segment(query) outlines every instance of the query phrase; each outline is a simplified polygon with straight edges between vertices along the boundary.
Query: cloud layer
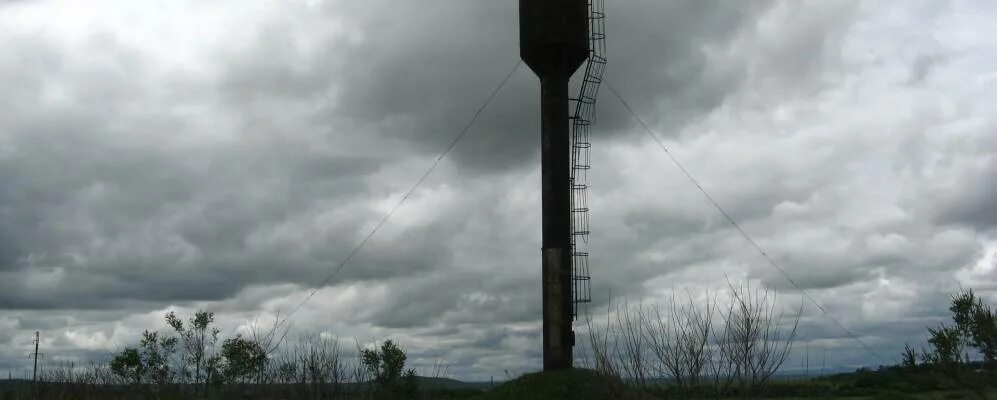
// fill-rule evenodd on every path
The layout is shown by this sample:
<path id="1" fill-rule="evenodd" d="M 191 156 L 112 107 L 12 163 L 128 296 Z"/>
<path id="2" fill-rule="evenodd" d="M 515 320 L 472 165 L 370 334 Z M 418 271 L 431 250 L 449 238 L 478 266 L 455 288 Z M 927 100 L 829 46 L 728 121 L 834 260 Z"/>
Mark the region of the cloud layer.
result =
<path id="1" fill-rule="evenodd" d="M 293 308 L 343 259 L 428 167 L 518 58 L 515 2 L 456 2 L 439 0 L 400 5 L 395 2 L 103 2 L 85 7 L 50 0 L 0 4 L 0 9 L 0 227 L 0 370 L 21 368 L 32 332 L 40 330 L 47 354 L 65 359 L 95 357 L 135 340 L 142 329 L 157 328 L 165 310 L 213 309 L 227 331 Z M 997 302 L 997 192 L 997 119 L 988 106 L 997 84 L 992 6 L 975 2 L 921 2 L 899 9 L 872 2 L 698 1 L 637 1 L 608 3 L 609 80 L 711 194 L 775 261 L 832 314 L 888 358 L 944 316 L 946 295 L 960 286 L 973 287 Z M 458 377 L 475 380 L 539 367 L 538 81 L 521 68 L 441 166 L 355 258 L 294 316 L 295 329 L 357 338 L 396 337 L 409 347 L 417 366 L 445 358 Z M 596 314 L 611 296 L 653 303 L 676 291 L 723 292 L 727 279 L 746 280 L 777 290 L 788 308 L 800 303 L 800 294 L 725 221 L 606 90 L 602 93 L 595 132 L 591 244 Z M 878 361 L 808 305 L 801 338 L 811 348 L 833 349 L 828 365 L 871 365 Z"/>

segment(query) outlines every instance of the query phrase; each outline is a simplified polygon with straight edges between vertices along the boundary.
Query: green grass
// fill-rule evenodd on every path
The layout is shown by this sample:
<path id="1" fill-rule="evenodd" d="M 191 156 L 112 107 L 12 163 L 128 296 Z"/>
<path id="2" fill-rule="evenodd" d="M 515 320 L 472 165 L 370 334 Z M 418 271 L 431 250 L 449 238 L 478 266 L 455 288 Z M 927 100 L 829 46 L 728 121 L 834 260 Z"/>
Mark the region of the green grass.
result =
<path id="1" fill-rule="evenodd" d="M 637 394 L 634 390 L 623 391 L 624 387 L 619 381 L 608 381 L 594 371 L 580 369 L 552 372 L 528 374 L 503 384 L 472 399 L 477 400 L 501 400 L 514 399 L 531 400 L 535 399 L 566 400 L 590 400 L 635 399 L 646 400 L 668 398 Z M 822 396 L 815 392 L 805 397 L 770 395 L 762 398 L 805 400 L 942 400 L 981 399 L 977 395 L 969 391 L 945 390 L 919 393 L 915 392 L 905 392 L 869 388 L 867 393 L 852 396 L 830 395 Z M 992 389 L 987 392 L 987 399 L 997 400 L 997 390 Z"/>
<path id="2" fill-rule="evenodd" d="M 896 392 L 884 392 L 874 395 L 839 397 L 791 397 L 785 399 L 789 400 L 818 400 L 822 399 L 831 400 L 964 400 L 968 400 L 981 399 L 978 395 L 968 391 L 935 391 L 937 392 L 920 393 L 916 394 Z M 997 391 L 991 391 L 986 393 L 987 399 L 997 399 Z"/>
<path id="3" fill-rule="evenodd" d="M 594 371 L 582 369 L 570 369 L 568 370 L 527 374 L 498 386 L 476 398 L 476 400 L 507 400 L 511 399 L 522 400 L 601 400 L 614 398 L 610 390 L 615 387 L 622 387 L 622 385 L 613 385 L 605 380 Z"/>

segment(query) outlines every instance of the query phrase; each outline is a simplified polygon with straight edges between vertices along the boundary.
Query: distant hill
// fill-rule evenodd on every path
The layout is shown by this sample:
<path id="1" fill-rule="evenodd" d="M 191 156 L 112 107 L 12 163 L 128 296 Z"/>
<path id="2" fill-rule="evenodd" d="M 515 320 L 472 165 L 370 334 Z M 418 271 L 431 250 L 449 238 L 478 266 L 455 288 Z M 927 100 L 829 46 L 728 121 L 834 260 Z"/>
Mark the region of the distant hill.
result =
<path id="1" fill-rule="evenodd" d="M 448 378 L 443 378 L 423 377 L 419 376 L 417 379 L 420 389 L 436 389 L 459 390 L 486 390 L 491 388 L 493 384 L 490 382 L 466 382 Z M 497 385 L 502 382 L 498 382 L 494 384 Z"/>
<path id="2" fill-rule="evenodd" d="M 481 400 L 504 400 L 508 399 L 527 400 L 603 400 L 609 398 L 620 398 L 622 394 L 629 394 L 627 389 L 618 381 L 606 380 L 594 371 L 582 369 L 570 369 L 557 371 L 526 374 L 497 386 L 474 399 Z"/>

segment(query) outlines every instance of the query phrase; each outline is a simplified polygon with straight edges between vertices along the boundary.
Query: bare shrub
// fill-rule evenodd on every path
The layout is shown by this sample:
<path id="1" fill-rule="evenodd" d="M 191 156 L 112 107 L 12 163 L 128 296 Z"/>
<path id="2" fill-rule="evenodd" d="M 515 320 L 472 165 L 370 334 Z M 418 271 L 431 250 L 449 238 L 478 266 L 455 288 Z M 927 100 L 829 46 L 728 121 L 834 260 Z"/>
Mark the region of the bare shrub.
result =
<path id="1" fill-rule="evenodd" d="M 651 376 L 648 364 L 646 342 L 646 328 L 648 321 L 642 304 L 632 308 L 625 302 L 622 308 L 616 311 L 616 339 L 614 345 L 616 352 L 616 358 L 619 364 L 619 370 L 623 373 L 622 377 L 642 389 L 647 388 L 649 384 L 648 380 Z"/>
<path id="2" fill-rule="evenodd" d="M 594 323 L 590 315 L 586 314 L 586 319 L 588 339 L 588 348 L 591 353 L 591 359 L 586 361 L 590 363 L 589 367 L 606 377 L 620 377 L 622 374 L 615 361 L 614 351 L 616 338 L 609 320 L 611 313 L 607 313 L 607 320 L 605 325 L 600 326 Z M 612 304 L 607 307 L 611 310 Z"/>
<path id="3" fill-rule="evenodd" d="M 66 362 L 50 363 L 40 368 L 39 377 L 40 384 L 38 393 L 24 398 L 64 399 L 100 399 L 113 398 L 114 394 L 119 392 L 127 383 L 111 371 L 108 364 L 93 361 L 86 364 L 77 364 L 73 362 Z"/>
<path id="4" fill-rule="evenodd" d="M 621 379 L 623 375 L 619 366 L 617 354 L 617 337 L 615 333 L 614 325 L 611 320 L 611 313 L 607 313 L 607 319 L 604 325 L 594 323 L 590 315 L 586 315 L 588 342 L 588 349 L 591 353 L 590 358 L 583 359 L 589 368 L 594 369 L 601 379 L 601 383 L 605 385 L 605 389 L 611 399 L 622 400 L 628 398 L 626 388 Z"/>
<path id="5" fill-rule="evenodd" d="M 712 358 L 712 347 L 710 347 L 710 337 L 713 324 L 713 302 L 708 300 L 705 307 L 697 307 L 689 293 L 687 303 L 680 304 L 672 297 L 664 314 L 660 306 L 655 306 L 653 317 L 648 319 L 645 326 L 647 339 L 651 352 L 655 357 L 654 371 L 659 376 L 670 378 L 682 393 L 692 393 L 702 385 L 703 374 Z"/>
<path id="6" fill-rule="evenodd" d="M 436 379 L 449 379 L 449 374 L 450 364 L 440 359 L 434 361 L 431 372 L 425 375 L 425 376 Z"/>
<path id="7" fill-rule="evenodd" d="M 338 338 L 330 339 L 318 334 L 305 334 L 294 344 L 286 347 L 280 355 L 274 374 L 281 383 L 289 384 L 297 398 L 318 399 L 336 397 L 344 391 L 343 385 L 347 377 L 347 368 L 341 353 Z"/>
<path id="8" fill-rule="evenodd" d="M 736 286 L 729 284 L 733 299 L 727 310 L 723 314 L 723 339 L 716 342 L 725 360 L 732 368 L 727 376 L 738 385 L 740 391 L 744 393 L 757 393 L 761 388 L 784 363 L 789 355 L 795 338 L 802 310 L 802 304 L 795 314 L 788 317 L 789 327 L 784 328 L 784 321 L 787 317 L 785 313 L 776 310 L 776 295 L 768 290 L 753 289 L 748 285 Z"/>
<path id="9" fill-rule="evenodd" d="M 697 303 L 689 292 L 685 301 L 678 301 L 674 296 L 666 306 L 647 307 L 643 305 L 614 307 L 610 302 L 605 324 L 597 324 L 587 316 L 589 363 L 608 382 L 622 381 L 645 391 L 650 390 L 664 391 L 686 397 L 708 394 L 723 396 L 735 393 L 756 394 L 784 364 L 790 353 L 796 334 L 802 308 L 791 314 L 778 311 L 774 292 L 729 284 L 731 298 L 729 304 L 721 310 L 715 298 L 709 298 L 702 304 Z M 610 393 L 625 393 L 621 388 Z"/>

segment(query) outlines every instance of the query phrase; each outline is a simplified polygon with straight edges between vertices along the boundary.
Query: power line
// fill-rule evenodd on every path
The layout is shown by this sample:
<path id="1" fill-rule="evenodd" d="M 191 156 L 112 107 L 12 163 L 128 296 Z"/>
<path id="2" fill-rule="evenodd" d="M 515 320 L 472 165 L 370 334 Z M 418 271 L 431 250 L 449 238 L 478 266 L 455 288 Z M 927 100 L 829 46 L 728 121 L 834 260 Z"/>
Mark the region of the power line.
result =
<path id="1" fill-rule="evenodd" d="M 706 198 L 756 251 L 764 257 L 767 262 L 808 300 L 821 311 L 823 315 L 859 344 L 884 365 L 888 364 L 876 352 L 831 314 L 799 284 L 749 235 L 742 228 L 731 216 L 683 165 L 649 127 L 638 115 L 630 105 L 615 89 L 612 85 L 606 82 L 607 87 L 641 126 L 646 134 L 655 141 L 673 163 L 685 176 Z"/>
<path id="2" fill-rule="evenodd" d="M 285 323 L 298 311 L 323 287 L 330 281 L 335 274 L 342 270 L 392 216 L 438 166 L 445 157 L 456 145 L 459 141 L 469 133 L 470 129 L 482 113 L 511 78 L 523 62 L 519 60 L 509 71 L 476 111 L 468 122 L 436 159 L 433 163 L 407 191 L 404 195 L 355 247 L 331 271 L 285 318 L 278 323 L 277 328 Z"/>

